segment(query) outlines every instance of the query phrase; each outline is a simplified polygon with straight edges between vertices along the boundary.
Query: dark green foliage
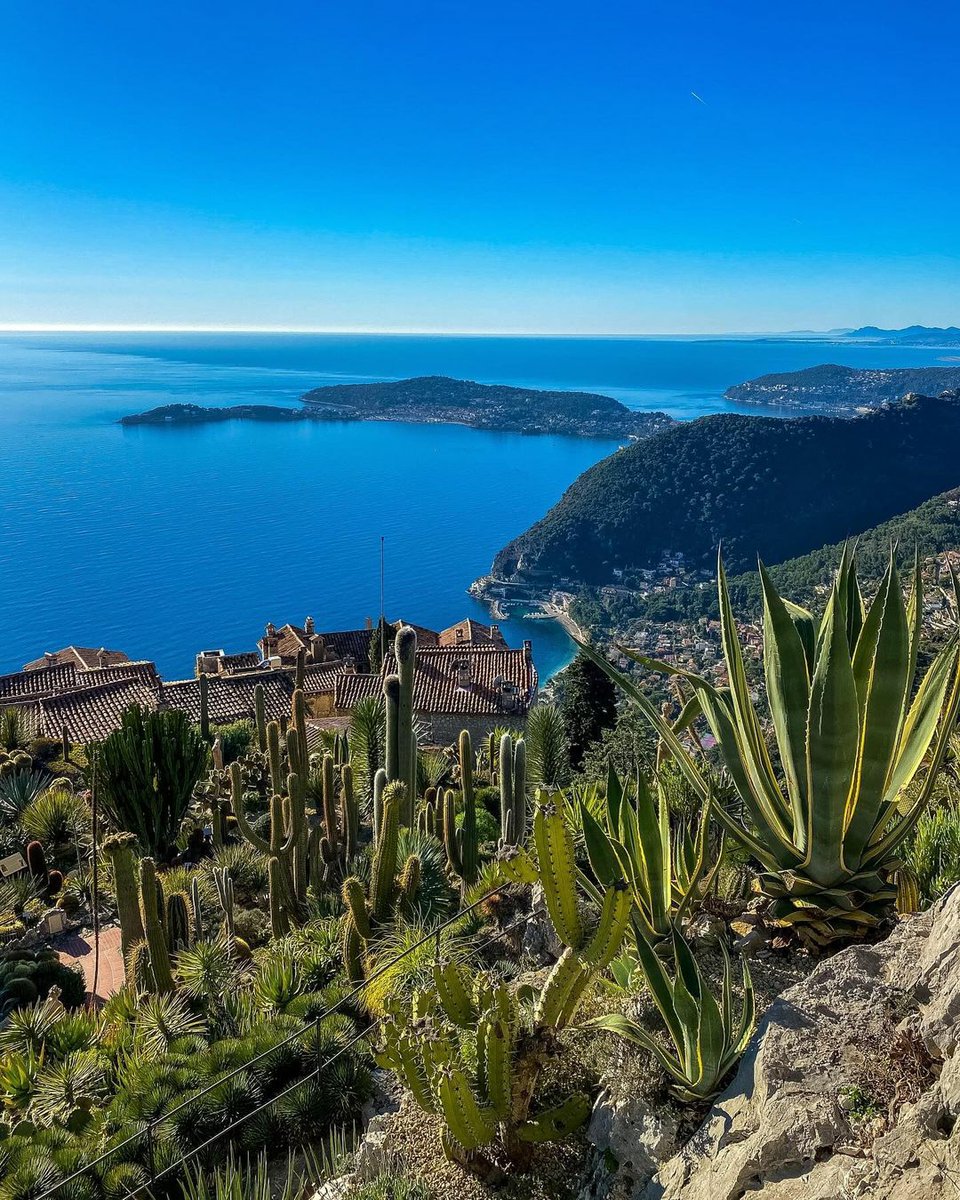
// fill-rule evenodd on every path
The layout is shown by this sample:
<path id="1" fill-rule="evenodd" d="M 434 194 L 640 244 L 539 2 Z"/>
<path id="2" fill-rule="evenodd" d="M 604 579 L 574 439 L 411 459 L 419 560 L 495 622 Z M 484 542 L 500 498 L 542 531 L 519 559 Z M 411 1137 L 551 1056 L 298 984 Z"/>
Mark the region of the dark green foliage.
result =
<path id="1" fill-rule="evenodd" d="M 0 818 L 7 821 L 16 821 L 30 803 L 41 795 L 50 782 L 50 776 L 44 771 L 20 768 L 0 777 Z"/>
<path id="2" fill-rule="evenodd" d="M 211 727 L 211 738 L 219 739 L 225 767 L 243 757 L 252 746 L 255 734 L 252 724 L 248 721 L 238 721 L 225 725 L 216 725 Z"/>
<path id="3" fill-rule="evenodd" d="M 180 710 L 147 712 L 134 705 L 123 714 L 120 727 L 106 738 L 97 749 L 88 748 L 88 759 L 98 752 L 97 777 L 100 802 L 116 830 L 135 833 L 143 854 L 167 861 L 190 803 L 194 787 L 207 767 L 208 748 L 197 730 Z"/>
<path id="4" fill-rule="evenodd" d="M 559 706 L 567 741 L 571 766 L 576 770 L 580 768 L 587 748 L 597 741 L 604 731 L 613 727 L 617 717 L 617 696 L 615 686 L 606 674 L 581 652 L 562 674 L 562 696 Z"/>
<path id="5" fill-rule="evenodd" d="M 676 425 L 611 456 L 579 477 L 549 514 L 499 553 L 493 566 L 496 574 L 513 574 L 521 554 L 527 571 L 608 583 L 615 568 L 657 567 L 670 552 L 683 551 L 689 565 L 712 568 L 718 543 L 722 542 L 729 571 L 752 569 L 758 554 L 768 563 L 776 563 L 863 530 L 921 503 L 933 493 L 956 485 L 956 463 L 960 445 L 960 401 L 923 397 L 909 404 L 899 403 L 854 419 L 815 417 L 785 421 L 723 413 Z"/>
<path id="6" fill-rule="evenodd" d="M 431 376 L 395 381 L 360 384 L 329 385 L 312 390 L 301 397 L 305 405 L 320 405 L 327 420 L 336 416 L 341 405 L 346 419 L 438 419 L 447 414 L 451 419 L 480 428 L 604 437 L 646 436 L 672 421 L 663 413 L 635 412 L 611 397 L 583 392 L 537 390 L 503 385 L 484 384 L 438 376 Z"/>
<path id="7" fill-rule="evenodd" d="M 55 952 L 43 950 L 36 951 L 21 950 L 0 952 L 0 1010 L 5 1010 L 45 998 L 52 986 L 60 987 L 62 1002 L 69 1007 L 75 1007 L 83 1002 L 85 995 L 85 986 L 83 978 L 77 971 L 61 963 Z"/>

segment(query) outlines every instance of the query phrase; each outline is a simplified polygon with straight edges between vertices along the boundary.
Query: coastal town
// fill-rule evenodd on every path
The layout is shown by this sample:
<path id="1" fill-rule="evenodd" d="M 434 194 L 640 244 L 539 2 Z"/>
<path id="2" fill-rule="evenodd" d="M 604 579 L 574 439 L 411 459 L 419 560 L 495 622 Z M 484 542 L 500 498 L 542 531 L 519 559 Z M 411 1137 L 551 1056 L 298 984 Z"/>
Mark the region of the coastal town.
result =
<path id="1" fill-rule="evenodd" d="M 40 736 L 80 744 L 106 737 L 120 725 L 122 715 L 132 704 L 148 711 L 181 710 L 193 720 L 222 725 L 255 719 L 255 689 L 262 689 L 266 720 L 288 721 L 294 689 L 301 688 L 306 699 L 310 742 L 317 744 L 320 730 L 344 730 L 358 701 L 383 694 L 383 680 L 397 669 L 391 648 L 397 624 L 372 622 L 352 630 L 320 632 L 309 615 L 302 624 L 267 625 L 254 649 L 236 654 L 219 649 L 198 651 L 192 679 L 162 680 L 153 661 L 112 649 L 68 646 L 26 663 L 21 671 L 0 676 L 0 709 L 16 708 Z M 519 727 L 537 696 L 538 677 L 529 640 L 518 649 L 509 648 L 497 624 L 486 625 L 468 618 L 437 632 L 414 624 L 418 643 L 418 665 L 414 709 L 425 743 L 446 745 L 465 727 L 478 739 L 497 727 Z"/>

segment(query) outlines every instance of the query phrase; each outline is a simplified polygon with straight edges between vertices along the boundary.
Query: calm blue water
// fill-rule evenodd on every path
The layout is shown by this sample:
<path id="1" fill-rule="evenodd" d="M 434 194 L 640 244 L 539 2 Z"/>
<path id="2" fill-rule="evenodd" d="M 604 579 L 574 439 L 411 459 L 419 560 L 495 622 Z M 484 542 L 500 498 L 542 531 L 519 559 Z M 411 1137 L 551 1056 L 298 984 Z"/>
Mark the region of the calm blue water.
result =
<path id="1" fill-rule="evenodd" d="M 311 614 L 321 629 L 355 627 L 379 610 L 379 536 L 386 538 L 386 607 L 389 615 L 436 627 L 487 611 L 464 593 L 469 583 L 487 569 L 497 549 L 544 513 L 579 473 L 616 448 L 617 443 L 482 432 L 459 427 L 345 423 L 287 426 L 235 423 L 186 429 L 120 428 L 119 415 L 179 400 L 215 405 L 243 402 L 289 403 L 317 384 L 440 374 L 527 386 L 592 390 L 685 419 L 734 407 L 720 398 L 724 387 L 759 374 L 827 361 L 876 366 L 935 365 L 946 352 L 731 340 L 518 338 L 225 334 L 0 334 L 0 631 L 0 671 L 64 644 L 105 645 L 155 660 L 167 678 L 188 676 L 199 648 L 250 649 L 267 621 L 298 621 Z M 569 660 L 570 642 L 553 622 L 516 620 L 504 628 L 513 645 L 530 636 L 543 679 Z"/>

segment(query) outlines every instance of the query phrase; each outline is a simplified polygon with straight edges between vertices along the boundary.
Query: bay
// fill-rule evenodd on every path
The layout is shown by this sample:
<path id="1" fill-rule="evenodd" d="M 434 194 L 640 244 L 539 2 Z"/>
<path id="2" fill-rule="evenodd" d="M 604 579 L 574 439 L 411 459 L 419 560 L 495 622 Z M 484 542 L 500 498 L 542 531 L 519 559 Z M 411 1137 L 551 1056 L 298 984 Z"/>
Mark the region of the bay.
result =
<path id="1" fill-rule="evenodd" d="M 356 627 L 379 612 L 379 546 L 384 537 L 387 615 L 438 628 L 468 615 L 489 620 L 487 610 L 465 593 L 502 545 L 542 515 L 582 471 L 617 448 L 616 442 L 478 431 L 455 425 L 348 423 L 278 425 L 239 422 L 193 427 L 119 427 L 119 416 L 170 402 L 291 404 L 310 386 L 434 374 L 534 387 L 588 390 L 615 396 L 636 409 L 663 410 L 680 419 L 742 408 L 721 399 L 726 386 L 760 374 L 832 361 L 858 366 L 936 365 L 944 351 L 744 339 L 506 338 L 309 334 L 0 334 L 0 670 L 15 670 L 26 660 L 66 644 L 104 645 L 156 661 L 165 678 L 184 678 L 200 648 L 252 649 L 265 624 L 314 618 L 319 629 Z M 555 622 L 515 618 L 502 626 L 511 645 L 531 637 L 542 680 L 568 662 L 572 644 Z"/>

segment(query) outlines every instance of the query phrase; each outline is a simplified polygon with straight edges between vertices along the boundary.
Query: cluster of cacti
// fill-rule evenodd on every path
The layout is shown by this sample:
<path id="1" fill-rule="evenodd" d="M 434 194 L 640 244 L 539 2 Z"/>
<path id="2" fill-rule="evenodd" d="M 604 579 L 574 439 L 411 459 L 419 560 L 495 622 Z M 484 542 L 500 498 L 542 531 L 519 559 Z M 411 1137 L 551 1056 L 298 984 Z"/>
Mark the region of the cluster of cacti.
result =
<path id="1" fill-rule="evenodd" d="M 417 790 L 417 743 L 413 705 L 417 639 L 415 631 L 410 626 L 402 626 L 396 634 L 394 650 L 399 672 L 387 676 L 383 683 L 386 720 L 386 768 L 388 782 L 403 782 L 405 790 L 403 810 L 400 815 L 401 823 L 406 826 L 414 826 Z"/>
<path id="2" fill-rule="evenodd" d="M 357 984 L 364 978 L 364 959 L 370 943 L 379 929 L 388 924 L 398 909 L 410 910 L 415 903 L 420 882 L 420 863 L 415 855 L 410 855 L 398 873 L 398 853 L 401 816 L 406 804 L 405 785 L 395 780 L 384 787 L 378 803 L 378 814 L 370 881 L 368 894 L 359 878 L 351 875 L 343 881 L 342 894 L 345 910 L 343 925 L 343 958 L 348 977 Z"/>
<path id="3" fill-rule="evenodd" d="M 480 975 L 472 986 L 464 969 L 449 961 L 434 964 L 434 990 L 416 992 L 409 1010 L 394 1004 L 385 1023 L 381 1063 L 399 1072 L 422 1109 L 442 1115 L 444 1151 L 467 1168 L 492 1181 L 497 1171 L 485 1148 L 495 1145 L 512 1163 L 523 1166 L 534 1143 L 561 1138 L 584 1122 L 591 1108 L 589 1097 L 578 1093 L 559 1105 L 531 1117 L 537 1081 L 559 1031 L 570 1022 L 590 982 L 609 965 L 619 950 L 630 920 L 631 894 L 621 880 L 606 890 L 598 919 L 588 937 L 577 900 L 573 838 L 555 804 L 540 805 L 533 824 L 537 859 L 515 846 L 504 851 L 506 870 L 514 879 L 542 883 L 551 920 L 566 947 L 532 1006 L 522 1007 L 517 991 Z"/>
<path id="4" fill-rule="evenodd" d="M 442 818 L 443 841 L 451 868 L 467 887 L 476 881 L 479 864 L 479 846 L 474 778 L 474 758 L 472 744 L 469 732 L 465 730 L 460 735 L 458 747 L 460 786 L 463 815 L 459 829 L 456 822 L 457 813 L 456 794 L 453 789 L 447 789 L 443 795 Z"/>
<path id="5" fill-rule="evenodd" d="M 25 751 L 18 750 L 11 752 L 0 750 L 0 778 L 4 778 L 21 770 L 27 770 L 32 766 L 33 760 L 30 754 Z"/>
<path id="6" fill-rule="evenodd" d="M 422 804 L 419 809 L 417 816 L 417 825 L 421 832 L 438 839 L 442 839 L 443 831 L 442 799 L 436 787 L 430 786 L 425 791 Z"/>
<path id="7" fill-rule="evenodd" d="M 515 740 L 505 732 L 501 737 L 499 747 L 499 785 L 501 808 L 501 839 L 503 845 L 522 845 L 526 837 L 527 814 L 526 775 L 526 748 L 522 737 Z"/>
<path id="8" fill-rule="evenodd" d="M 305 699 L 301 689 L 294 692 L 292 718 L 285 739 L 287 773 L 284 778 L 280 726 L 275 720 L 267 723 L 264 734 L 271 786 L 269 837 L 263 837 L 255 831 L 247 818 L 242 766 L 236 762 L 230 765 L 231 799 L 233 815 L 242 834 L 256 849 L 268 857 L 271 923 L 275 937 L 283 936 L 303 917 L 312 858 L 315 874 L 319 875 L 320 849 L 319 832 L 309 829 L 306 812 L 306 799 L 309 771 L 306 737 Z"/>

